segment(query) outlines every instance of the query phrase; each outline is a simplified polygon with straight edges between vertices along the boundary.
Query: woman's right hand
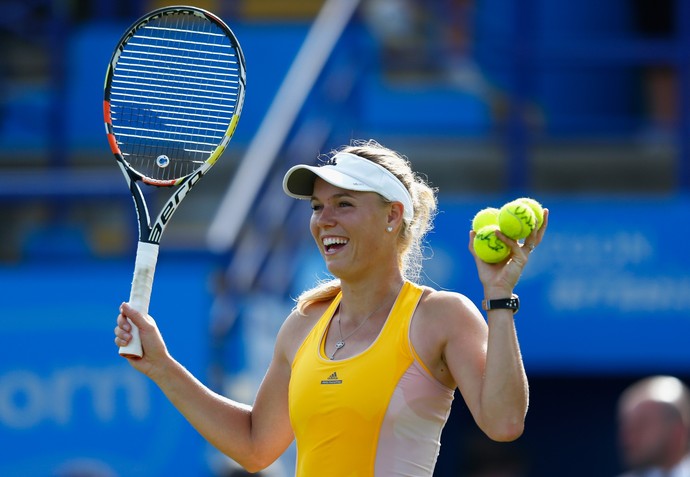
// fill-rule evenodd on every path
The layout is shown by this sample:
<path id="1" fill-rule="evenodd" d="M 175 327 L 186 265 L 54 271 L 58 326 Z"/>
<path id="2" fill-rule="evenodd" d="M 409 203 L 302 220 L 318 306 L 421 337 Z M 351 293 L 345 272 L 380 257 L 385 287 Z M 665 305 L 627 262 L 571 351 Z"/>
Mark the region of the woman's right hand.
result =
<path id="1" fill-rule="evenodd" d="M 120 307 L 120 313 L 117 318 L 117 325 L 114 330 L 115 336 L 114 342 L 119 347 L 126 346 L 130 341 L 132 337 L 131 333 L 132 323 L 138 328 L 143 350 L 143 355 L 141 358 L 131 357 L 127 358 L 131 365 L 139 371 L 152 378 L 156 370 L 169 356 L 165 343 L 155 322 L 150 315 L 144 316 L 139 312 L 134 309 L 127 303 L 123 303 Z"/>
<path id="2" fill-rule="evenodd" d="M 509 297 L 521 276 L 530 254 L 542 241 L 547 228 L 550 214 L 549 210 L 545 208 L 542 227 L 535 229 L 521 244 L 497 230 L 495 235 L 511 249 L 510 258 L 495 264 L 483 262 L 477 255 L 473 247 L 473 243 L 476 232 L 470 230 L 470 238 L 468 247 L 475 260 L 481 282 L 484 288 L 484 298 L 498 298 Z"/>

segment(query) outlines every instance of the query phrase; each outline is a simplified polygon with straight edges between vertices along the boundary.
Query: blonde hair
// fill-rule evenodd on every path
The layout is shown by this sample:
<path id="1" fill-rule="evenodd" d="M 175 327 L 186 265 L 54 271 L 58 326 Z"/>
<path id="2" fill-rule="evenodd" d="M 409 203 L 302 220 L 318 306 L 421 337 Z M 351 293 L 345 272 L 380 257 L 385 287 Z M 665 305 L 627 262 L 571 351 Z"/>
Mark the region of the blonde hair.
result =
<path id="1" fill-rule="evenodd" d="M 328 154 L 324 160 L 330 159 L 339 152 L 347 152 L 372 161 L 386 168 L 406 187 L 412 198 L 414 211 L 413 219 L 409 222 L 404 222 L 399 234 L 399 245 L 398 264 L 405 279 L 412 281 L 418 281 L 422 270 L 423 254 L 423 240 L 426 235 L 433 227 L 433 222 L 437 209 L 436 190 L 430 187 L 424 178 L 412 170 L 409 160 L 404 156 L 390 149 L 383 146 L 374 140 L 353 140 L 350 146 L 345 146 Z M 320 281 L 315 287 L 305 291 L 298 297 L 296 309 L 303 315 L 307 307 L 312 304 L 333 299 L 340 292 L 340 283 L 339 279 Z"/>

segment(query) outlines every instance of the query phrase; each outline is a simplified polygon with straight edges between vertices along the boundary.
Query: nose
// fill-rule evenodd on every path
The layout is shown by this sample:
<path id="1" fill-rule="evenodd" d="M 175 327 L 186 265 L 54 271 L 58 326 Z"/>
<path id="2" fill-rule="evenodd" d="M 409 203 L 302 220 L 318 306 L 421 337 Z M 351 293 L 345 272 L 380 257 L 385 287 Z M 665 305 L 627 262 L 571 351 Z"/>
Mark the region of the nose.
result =
<path id="1" fill-rule="evenodd" d="M 335 217 L 333 208 L 325 204 L 321 209 L 316 216 L 316 223 L 319 227 L 324 228 L 331 227 L 335 225 Z"/>

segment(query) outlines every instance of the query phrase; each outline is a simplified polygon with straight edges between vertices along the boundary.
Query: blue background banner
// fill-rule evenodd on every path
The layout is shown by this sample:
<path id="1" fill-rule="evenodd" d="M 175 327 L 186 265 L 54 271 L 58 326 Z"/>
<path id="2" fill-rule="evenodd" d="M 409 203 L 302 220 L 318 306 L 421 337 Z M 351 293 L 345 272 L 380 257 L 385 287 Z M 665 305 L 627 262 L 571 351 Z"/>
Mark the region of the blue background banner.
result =
<path id="1" fill-rule="evenodd" d="M 0 308 L 0 333 L 4 342 L 0 354 L 0 475 L 57 475 L 62 471 L 100 471 L 96 475 L 150 476 L 155 475 L 200 475 L 203 463 L 203 441 L 149 380 L 131 368 L 126 361 L 118 356 L 112 333 L 119 304 L 128 297 L 134 262 L 94 262 L 49 261 L 0 268 L 0 283 L 3 299 Z M 208 301 L 205 278 L 208 274 L 208 262 L 175 257 L 172 261 L 163 252 L 156 275 L 150 313 L 157 318 L 172 353 L 194 373 L 203 375 L 206 358 L 206 330 Z"/>
<path id="2" fill-rule="evenodd" d="M 657 369 L 682 370 L 690 367 L 690 348 L 686 345 L 690 332 L 690 248 L 686 242 L 690 227 L 690 202 L 686 196 L 648 199 L 640 198 L 578 198 L 538 197 L 552 211 L 547 237 L 533 255 L 516 290 L 522 300 L 522 307 L 516 318 L 526 366 L 533 372 L 578 372 L 597 373 L 653 370 Z M 483 295 L 467 250 L 467 231 L 474 213 L 485 206 L 500 206 L 509 199 L 504 197 L 480 202 L 457 199 L 442 203 L 435 231 L 428 238 L 434 254 L 426 266 L 430 282 L 468 294 L 477 304 Z"/>

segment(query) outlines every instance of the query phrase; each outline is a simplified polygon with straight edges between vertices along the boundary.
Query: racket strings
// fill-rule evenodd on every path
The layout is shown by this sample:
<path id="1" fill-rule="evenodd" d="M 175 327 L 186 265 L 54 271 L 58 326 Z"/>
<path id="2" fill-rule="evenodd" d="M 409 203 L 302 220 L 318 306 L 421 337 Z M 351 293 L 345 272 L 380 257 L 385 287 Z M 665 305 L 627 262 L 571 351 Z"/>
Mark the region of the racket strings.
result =
<path id="1" fill-rule="evenodd" d="M 113 129 L 123 155 L 133 169 L 145 176 L 158 180 L 171 180 L 191 174 L 207 160 L 223 141 L 237 108 L 240 89 L 240 71 L 238 54 L 232 42 L 219 26 L 203 17 L 189 14 L 166 15 L 147 24 L 136 31 L 123 48 L 113 73 L 110 98 Z"/>

